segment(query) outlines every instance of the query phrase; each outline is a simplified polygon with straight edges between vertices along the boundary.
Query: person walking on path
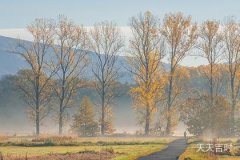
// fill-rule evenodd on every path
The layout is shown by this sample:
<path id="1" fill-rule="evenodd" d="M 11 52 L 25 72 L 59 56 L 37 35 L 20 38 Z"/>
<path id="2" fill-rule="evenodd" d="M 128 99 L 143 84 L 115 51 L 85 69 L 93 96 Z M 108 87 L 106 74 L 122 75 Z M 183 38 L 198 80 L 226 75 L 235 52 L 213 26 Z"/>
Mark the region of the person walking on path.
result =
<path id="1" fill-rule="evenodd" d="M 184 135 L 185 140 L 187 137 L 187 132 L 185 130 Z"/>

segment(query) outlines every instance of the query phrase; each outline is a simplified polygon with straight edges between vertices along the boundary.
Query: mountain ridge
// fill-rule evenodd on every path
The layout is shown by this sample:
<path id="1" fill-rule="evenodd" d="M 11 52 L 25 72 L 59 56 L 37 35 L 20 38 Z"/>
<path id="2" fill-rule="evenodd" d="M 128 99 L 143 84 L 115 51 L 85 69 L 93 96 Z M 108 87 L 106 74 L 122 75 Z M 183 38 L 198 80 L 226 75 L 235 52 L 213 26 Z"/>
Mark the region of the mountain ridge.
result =
<path id="1" fill-rule="evenodd" d="M 28 66 L 25 62 L 20 56 L 13 54 L 9 52 L 18 44 L 19 39 L 9 37 L 1 36 L 0 34 L 0 78 L 7 74 L 13 75 L 17 73 L 20 69 L 27 68 Z M 127 69 L 128 65 L 126 61 L 126 56 L 120 55 L 118 55 L 116 66 L 119 67 L 120 73 L 120 77 L 119 81 L 123 83 L 134 83 L 133 81 L 133 77 Z M 91 64 L 96 62 L 96 57 L 92 51 L 89 51 L 88 54 L 91 60 Z M 92 79 L 93 75 L 91 72 L 91 68 L 90 65 L 86 68 L 86 73 L 88 73 L 87 78 L 88 79 Z M 165 70 L 169 70 L 170 66 L 169 64 L 165 63 L 163 63 L 163 68 L 164 66 Z M 31 44 L 32 42 L 24 40 L 20 40 L 23 41 L 27 44 Z"/>

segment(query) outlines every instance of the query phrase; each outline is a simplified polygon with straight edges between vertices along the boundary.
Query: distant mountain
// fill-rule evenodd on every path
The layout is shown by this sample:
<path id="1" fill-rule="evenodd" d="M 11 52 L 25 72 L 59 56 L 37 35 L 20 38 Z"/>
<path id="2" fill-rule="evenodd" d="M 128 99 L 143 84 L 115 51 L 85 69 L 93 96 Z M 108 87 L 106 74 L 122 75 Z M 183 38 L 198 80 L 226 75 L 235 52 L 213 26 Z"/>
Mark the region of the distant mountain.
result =
<path id="1" fill-rule="evenodd" d="M 21 57 L 18 56 L 8 52 L 10 50 L 11 50 L 17 45 L 18 41 L 17 39 L 6 37 L 0 36 L 0 77 L 7 74 L 15 74 L 22 68 L 28 67 L 24 61 Z"/>
<path id="2" fill-rule="evenodd" d="M 28 67 L 28 66 L 25 62 L 20 56 L 12 54 L 13 53 L 7 52 L 13 49 L 18 43 L 18 39 L 1 36 L 0 37 L 0 79 L 3 75 L 10 74 L 12 75 L 17 73 L 20 69 Z M 128 65 L 124 56 L 119 56 L 117 62 L 116 66 L 117 65 L 120 71 L 120 76 L 121 74 L 119 81 L 123 83 L 127 82 L 129 83 L 133 83 L 133 78 L 132 76 L 126 68 L 128 67 Z M 91 60 L 91 62 L 93 65 L 96 61 L 96 57 L 94 53 L 90 51 L 88 55 Z M 91 70 L 91 66 L 89 66 L 86 71 L 85 73 L 87 73 L 86 77 L 87 79 L 91 79 L 93 76 Z M 169 70 L 169 64 L 164 63 L 163 65 L 166 70 Z M 31 42 L 27 41 L 24 42 L 28 44 L 31 44 Z"/>

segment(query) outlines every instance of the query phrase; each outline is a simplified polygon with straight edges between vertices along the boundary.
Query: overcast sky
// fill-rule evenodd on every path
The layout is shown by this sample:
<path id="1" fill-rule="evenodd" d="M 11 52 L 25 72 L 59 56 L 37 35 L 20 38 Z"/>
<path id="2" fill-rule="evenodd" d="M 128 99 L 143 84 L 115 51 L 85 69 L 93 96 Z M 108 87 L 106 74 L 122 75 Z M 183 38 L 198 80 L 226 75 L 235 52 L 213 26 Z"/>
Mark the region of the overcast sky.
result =
<path id="1" fill-rule="evenodd" d="M 182 12 L 186 15 L 191 15 L 194 21 L 200 23 L 208 19 L 224 20 L 225 17 L 233 16 L 240 20 L 240 0 L 37 0 L 1 0 L 0 5 L 0 35 L 2 35 L 16 38 L 30 39 L 30 37 L 27 33 L 24 28 L 36 18 L 57 18 L 61 13 L 77 23 L 87 26 L 91 26 L 95 23 L 105 20 L 110 20 L 115 22 L 120 26 L 127 26 L 129 22 L 129 18 L 141 12 L 150 11 L 161 18 L 163 18 L 166 13 Z M 187 65 L 198 65 L 203 63 L 203 61 L 195 58 L 187 58 L 183 63 Z"/>

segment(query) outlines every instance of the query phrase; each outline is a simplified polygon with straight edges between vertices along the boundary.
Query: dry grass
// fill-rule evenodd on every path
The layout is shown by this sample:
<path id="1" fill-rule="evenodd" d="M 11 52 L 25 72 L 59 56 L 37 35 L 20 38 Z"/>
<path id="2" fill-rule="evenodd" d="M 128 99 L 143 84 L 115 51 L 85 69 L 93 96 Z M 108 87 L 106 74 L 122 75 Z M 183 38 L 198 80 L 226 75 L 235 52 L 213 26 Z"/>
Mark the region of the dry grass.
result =
<path id="1" fill-rule="evenodd" d="M 5 135 L 0 135 L 0 142 L 4 142 L 8 141 L 10 137 Z"/>
<path id="2" fill-rule="evenodd" d="M 233 143 L 233 145 L 235 145 L 233 149 L 231 150 L 230 155 L 221 153 L 222 154 L 215 155 L 215 154 L 211 152 L 209 153 L 197 152 L 198 147 L 197 149 L 196 147 L 198 143 L 203 143 L 210 142 L 213 140 L 206 138 L 192 138 L 188 140 L 189 145 L 185 151 L 180 157 L 179 159 L 182 160 L 240 160 L 240 157 L 238 156 L 237 155 L 238 151 L 240 154 L 240 151 L 239 146 L 236 146 L 238 139 L 236 138 L 221 138 L 217 139 L 217 143 L 222 144 L 227 143 L 225 144 Z"/>
<path id="3" fill-rule="evenodd" d="M 160 150 L 166 147 L 168 143 L 176 138 L 172 138 L 148 137 L 89 137 L 85 138 L 71 137 L 45 136 L 41 136 L 37 138 L 35 137 L 9 137 L 8 141 L 0 141 L 0 150 L 3 154 L 5 159 L 9 157 L 13 158 L 13 157 L 17 158 L 26 159 L 26 154 L 28 159 L 33 160 L 42 158 L 47 160 L 48 158 L 55 160 L 56 157 L 64 159 L 76 158 L 81 160 L 81 157 L 91 160 L 93 160 L 89 158 L 94 157 L 104 160 L 110 158 L 116 160 L 134 160 L 139 157 L 147 155 Z"/>
<path id="4" fill-rule="evenodd" d="M 4 155 L 0 155 L 0 160 L 61 160 L 65 159 L 70 160 L 109 160 L 114 158 L 115 156 L 116 158 L 116 154 L 108 151 L 94 152 L 96 151 L 83 151 L 78 153 L 74 153 L 56 154 L 51 154 L 36 156 L 29 156 L 26 154 L 25 156 L 21 156 L 11 155 L 10 154 L 3 156 Z"/>
<path id="5" fill-rule="evenodd" d="M 0 146 L 19 146 L 26 147 L 47 146 L 99 146 L 120 145 L 133 145 L 154 144 L 164 144 L 168 143 L 174 139 L 175 138 L 171 138 L 147 137 L 79 137 L 81 138 L 76 137 L 62 136 L 64 137 L 56 136 L 52 136 L 48 137 L 44 136 L 41 136 L 37 138 L 35 137 L 9 137 L 8 140 L 0 141 Z"/>

